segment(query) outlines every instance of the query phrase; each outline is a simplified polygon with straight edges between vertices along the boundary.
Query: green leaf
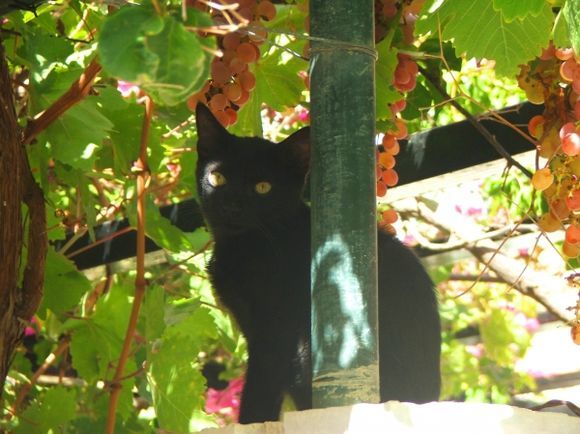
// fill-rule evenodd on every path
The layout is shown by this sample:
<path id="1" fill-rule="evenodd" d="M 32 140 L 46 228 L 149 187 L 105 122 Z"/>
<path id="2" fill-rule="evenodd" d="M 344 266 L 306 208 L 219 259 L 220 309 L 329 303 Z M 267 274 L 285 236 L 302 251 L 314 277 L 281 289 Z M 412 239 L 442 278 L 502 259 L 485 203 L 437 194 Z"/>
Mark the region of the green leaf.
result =
<path id="1" fill-rule="evenodd" d="M 163 32 L 158 35 L 148 38 L 148 47 L 159 56 L 159 66 L 156 76 L 151 82 L 143 81 L 142 86 L 159 104 L 174 105 L 186 100 L 189 95 L 201 89 L 207 77 L 209 58 L 203 51 L 198 36 L 185 30 L 182 24 L 167 16 Z"/>
<path id="2" fill-rule="evenodd" d="M 569 32 L 569 38 L 571 42 L 573 49 L 575 53 L 580 53 L 580 0 L 568 0 L 564 6 L 563 13 L 567 23 L 567 27 Z"/>
<path id="3" fill-rule="evenodd" d="M 138 157 L 140 146 L 140 140 L 143 123 L 144 111 L 142 106 L 137 104 L 135 100 L 128 100 L 123 98 L 118 90 L 110 87 L 106 87 L 100 90 L 100 98 L 99 103 L 102 113 L 111 121 L 113 125 L 109 134 L 113 150 L 115 168 L 118 173 L 125 174 L 130 173 L 132 164 Z"/>
<path id="4" fill-rule="evenodd" d="M 99 299 L 95 307 L 95 312 L 91 317 L 81 320 L 70 320 L 66 322 L 63 328 L 73 330 L 71 341 L 71 351 L 74 367 L 80 375 L 90 382 L 105 378 L 112 378 L 113 369 L 119 357 L 127 326 L 132 305 L 133 286 L 115 283 L 106 294 Z M 135 370 L 135 359 L 129 359 L 125 371 L 129 373 Z"/>
<path id="5" fill-rule="evenodd" d="M 147 341 L 149 342 L 153 341 L 161 336 L 165 328 L 164 316 L 165 294 L 163 287 L 157 285 L 153 285 L 148 288 L 145 296 L 143 308 L 145 321 L 145 333 Z"/>
<path id="6" fill-rule="evenodd" d="M 39 310 L 39 314 L 42 318 L 46 316 L 46 308 L 57 314 L 60 314 L 75 307 L 78 303 L 83 294 L 87 292 L 91 287 L 91 283 L 82 273 L 78 271 L 73 262 L 62 255 L 49 248 L 47 252 L 47 256 L 45 272 L 44 295 Z"/>
<path id="7" fill-rule="evenodd" d="M 243 107 L 241 107 L 237 114 L 238 116 L 236 124 L 229 129 L 232 134 L 236 134 L 240 136 L 250 136 L 263 137 L 263 132 L 261 114 L 262 101 L 260 101 L 260 96 L 255 93 L 257 92 L 252 92 L 249 99 Z"/>
<path id="8" fill-rule="evenodd" d="M 553 33 L 552 37 L 554 45 L 558 48 L 567 48 L 571 46 L 568 27 L 566 19 L 564 15 L 563 8 L 558 13 L 556 17 L 552 33 Z"/>
<path id="9" fill-rule="evenodd" d="M 197 165 L 198 156 L 198 152 L 185 152 L 180 157 L 180 162 L 181 170 L 179 180 L 181 186 L 191 192 L 194 197 L 197 193 L 196 188 L 196 184 L 195 169 Z"/>
<path id="10" fill-rule="evenodd" d="M 205 379 L 193 361 L 195 356 L 188 345 L 190 340 L 183 338 L 164 341 L 157 351 L 150 358 L 150 369 L 149 374 L 150 384 L 153 394 L 153 400 L 160 429 L 169 432 L 191 432 L 191 420 L 195 412 L 200 413 L 204 401 Z"/>
<path id="11" fill-rule="evenodd" d="M 256 79 L 256 87 L 254 91 L 259 102 L 265 103 L 270 107 L 276 110 L 281 111 L 288 107 L 296 105 L 300 102 L 301 94 L 304 89 L 304 84 L 302 80 L 298 75 L 299 71 L 307 69 L 307 64 L 302 60 L 293 56 L 288 53 L 278 49 L 269 54 L 255 65 L 254 72 Z"/>
<path id="12" fill-rule="evenodd" d="M 30 95 L 31 105 L 30 109 L 32 113 L 38 113 L 48 107 L 68 90 L 73 82 L 79 78 L 83 71 L 82 67 L 73 64 L 65 67 L 61 66 L 56 67 L 47 71 L 49 74 L 45 77 L 41 76 L 37 78 L 40 81 L 31 80 Z M 59 119 L 67 115 L 64 113 Z"/>
<path id="13" fill-rule="evenodd" d="M 49 389 L 40 399 L 29 406 L 20 416 L 20 424 L 14 431 L 15 434 L 45 434 L 48 432 L 69 432 L 66 428 L 67 423 L 73 419 L 76 415 L 76 390 L 71 388 L 66 388 L 61 386 L 57 386 Z"/>
<path id="14" fill-rule="evenodd" d="M 192 233 L 187 233 L 182 231 L 176 226 L 171 223 L 167 218 L 163 217 L 154 203 L 151 198 L 147 198 L 145 215 L 146 234 L 159 246 L 169 251 L 174 252 L 188 251 L 193 253 L 201 249 L 209 240 L 209 234 L 204 230 L 199 229 Z M 136 210 L 128 216 L 130 222 L 133 227 L 137 227 Z"/>
<path id="15" fill-rule="evenodd" d="M 188 300 L 175 303 L 174 307 L 177 311 L 168 316 L 177 322 L 167 326 L 160 340 L 151 351 L 150 360 L 149 380 L 159 424 L 163 430 L 179 432 L 188 432 L 200 428 L 194 426 L 202 415 L 202 406 L 204 401 L 205 381 L 199 370 L 196 360 L 196 355 L 205 345 L 208 338 L 215 338 L 217 334 L 215 325 L 209 312 L 206 308 L 200 307 L 198 302 Z"/>
<path id="16" fill-rule="evenodd" d="M 423 33 L 432 32 L 436 34 L 441 23 L 442 29 L 442 40 L 454 39 L 455 50 L 458 55 L 464 53 L 469 57 L 474 57 L 492 59 L 496 61 L 496 71 L 500 74 L 507 76 L 514 76 L 518 71 L 519 65 L 526 63 L 540 54 L 542 48 L 548 45 L 552 27 L 553 17 L 551 9 L 547 3 L 541 13 L 536 16 L 529 15 L 522 19 L 517 19 L 508 23 L 502 17 L 501 12 L 494 10 L 491 1 L 456 0 L 447 0 L 436 11 L 417 23 L 417 31 Z"/>
<path id="17" fill-rule="evenodd" d="M 78 79 L 84 69 L 82 65 L 72 59 L 74 44 L 65 38 L 56 37 L 52 31 L 49 35 L 36 27 L 33 32 L 29 25 L 23 28 L 24 34 L 23 43 L 18 52 L 20 61 L 30 67 L 30 98 L 29 107 L 30 113 L 35 114 L 45 109 L 66 91 L 74 80 Z"/>
<path id="18" fill-rule="evenodd" d="M 254 67 L 253 72 L 256 78 L 256 88 L 251 92 L 250 99 L 238 113 L 238 120 L 235 126 L 230 129 L 234 134 L 262 137 L 262 123 L 260 112 L 263 104 L 282 112 L 285 108 L 297 105 L 300 101 L 304 86 L 302 79 L 298 75 L 299 71 L 307 69 L 307 65 L 303 60 L 299 59 L 280 49 L 272 48 Z"/>
<path id="19" fill-rule="evenodd" d="M 73 330 L 70 347 L 73 366 L 80 376 L 88 382 L 93 382 L 99 379 L 105 378 L 109 372 L 110 368 L 109 364 L 118 357 L 122 342 L 106 330 L 89 319 L 81 322 L 84 324 L 75 323 L 79 326 Z"/>
<path id="20" fill-rule="evenodd" d="M 196 346 L 200 346 L 201 339 L 209 337 L 216 337 L 217 333 L 214 321 L 208 309 L 202 306 L 198 300 L 192 299 L 183 299 L 172 302 L 168 307 L 165 318 L 167 326 L 164 333 L 164 338 L 172 338 L 181 335 L 189 338 Z"/>
<path id="21" fill-rule="evenodd" d="M 159 63 L 159 57 L 145 46 L 145 37 L 160 33 L 165 25 L 163 18 L 157 15 L 153 7 L 126 6 L 119 9 L 116 13 L 105 20 L 101 29 L 98 48 L 101 64 L 107 72 L 123 80 L 137 83 L 142 76 L 152 76 L 156 74 Z"/>
<path id="22" fill-rule="evenodd" d="M 515 322 L 513 313 L 505 309 L 500 309 L 496 308 L 491 310 L 490 314 L 480 322 L 480 331 L 483 342 L 485 346 L 486 352 L 491 359 L 502 365 L 509 366 L 513 364 L 517 358 L 521 357 L 525 354 L 520 354 L 514 353 L 513 343 L 522 348 L 524 353 L 529 345 L 530 336 L 524 328 Z"/>
<path id="23" fill-rule="evenodd" d="M 376 115 L 377 119 L 391 119 L 392 115 L 388 104 L 402 99 L 402 94 L 395 89 L 392 83 L 394 72 L 398 62 L 397 55 L 397 49 L 390 46 L 390 40 L 387 38 L 377 45 L 377 49 L 379 57 L 376 66 Z"/>
<path id="24" fill-rule="evenodd" d="M 516 19 L 523 19 L 529 14 L 536 16 L 540 13 L 546 4 L 546 0 L 493 0 L 493 6 L 496 11 L 501 11 L 503 17 L 506 22 L 510 22 Z"/>
<path id="25" fill-rule="evenodd" d="M 106 117 L 101 114 L 97 105 L 98 97 L 88 97 L 68 110 L 54 122 L 50 126 L 42 136 L 50 143 L 53 151 L 52 156 L 62 162 L 71 166 L 88 172 L 92 167 L 96 158 L 96 151 L 104 138 L 108 136 L 108 132 L 112 129 L 113 125 Z"/>
<path id="26" fill-rule="evenodd" d="M 64 240 L 66 236 L 64 226 L 62 223 L 62 216 L 59 216 L 59 214 L 53 205 L 48 200 L 46 204 L 47 232 L 49 241 Z"/>
<path id="27" fill-rule="evenodd" d="M 202 50 L 202 43 L 197 35 L 186 30 L 183 25 L 170 16 L 160 17 L 152 6 L 126 6 L 104 21 L 99 40 L 99 52 L 103 68 L 113 76 L 139 85 L 150 94 L 157 103 L 167 105 L 174 105 L 184 101 L 188 96 L 201 88 L 207 77 L 211 56 Z"/>
<path id="28" fill-rule="evenodd" d="M 101 326 L 120 340 L 124 339 L 129 321 L 135 290 L 135 284 L 130 280 L 126 279 L 120 282 L 116 281 L 105 295 L 100 298 L 95 307 L 95 312 L 92 318 L 95 323 Z"/>

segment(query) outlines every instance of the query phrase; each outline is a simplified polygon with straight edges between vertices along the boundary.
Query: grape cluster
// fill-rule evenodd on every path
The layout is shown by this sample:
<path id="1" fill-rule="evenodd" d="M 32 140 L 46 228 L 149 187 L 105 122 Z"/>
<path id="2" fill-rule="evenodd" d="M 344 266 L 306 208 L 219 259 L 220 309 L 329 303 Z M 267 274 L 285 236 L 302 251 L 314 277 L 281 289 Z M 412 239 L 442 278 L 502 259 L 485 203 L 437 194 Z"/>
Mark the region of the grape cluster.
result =
<path id="1" fill-rule="evenodd" d="M 190 97 L 188 103 L 189 109 L 194 110 L 198 102 L 206 104 L 221 124 L 227 127 L 237 122 L 237 111 L 248 101 L 251 91 L 256 87 L 256 79 L 248 66 L 260 59 L 260 51 L 259 46 L 266 40 L 267 34 L 261 25 L 261 20 L 270 21 L 276 17 L 276 8 L 270 0 L 235 0 L 238 5 L 237 9 L 214 8 L 207 6 L 205 2 L 194 1 L 193 6 L 208 11 L 212 16 L 216 26 L 227 26 L 234 19 L 238 19 L 240 25 L 247 24 L 240 30 L 218 36 L 218 44 L 222 55 L 213 59 L 211 66 L 211 77 L 202 90 Z M 229 4 L 233 6 L 234 2 L 228 1 Z"/>
<path id="2" fill-rule="evenodd" d="M 384 133 L 382 140 L 382 148 L 377 154 L 377 166 L 376 170 L 377 182 L 377 196 L 382 197 L 386 195 L 388 188 L 395 186 L 398 182 L 398 175 L 394 167 L 396 162 L 395 157 L 400 151 L 399 140 L 407 137 L 407 127 L 400 114 L 406 108 L 406 102 L 404 98 L 404 94 L 411 91 L 416 87 L 417 77 L 419 70 L 417 63 L 407 54 L 397 53 L 398 62 L 394 72 L 393 85 L 401 94 L 401 99 L 390 105 L 394 126 Z M 413 31 L 417 17 L 425 0 L 376 0 L 375 5 L 375 38 L 378 42 L 386 35 L 388 30 L 394 26 L 399 26 L 401 33 L 401 45 L 410 47 L 414 41 Z M 394 233 L 392 225 L 396 220 L 396 214 L 392 209 L 382 213 L 380 225 L 389 232 Z"/>
<path id="3" fill-rule="evenodd" d="M 532 185 L 536 190 L 541 191 L 548 205 L 549 211 L 539 218 L 537 223 L 540 229 L 546 232 L 552 232 L 565 227 L 565 239 L 562 250 L 567 257 L 577 257 L 580 253 L 580 73 L 580 60 L 571 49 L 558 49 L 551 44 L 535 62 L 522 68 L 517 80 L 531 102 L 545 104 L 545 109 L 542 115 L 537 115 L 531 118 L 528 124 L 528 131 L 537 141 L 538 154 L 548 160 L 546 166 L 537 170 L 532 177 Z"/>
<path id="4" fill-rule="evenodd" d="M 414 33 L 414 26 L 425 0 L 375 0 L 374 4 L 375 8 L 375 39 L 377 43 L 384 38 L 388 31 L 392 26 L 392 22 L 397 19 L 402 35 L 402 40 L 403 44 L 408 45 L 412 44 L 415 40 Z"/>
<path id="5" fill-rule="evenodd" d="M 394 168 L 396 162 L 395 157 L 400 151 L 399 139 L 407 137 L 407 128 L 403 119 L 395 116 L 394 128 L 388 131 L 383 135 L 382 142 L 382 150 L 377 152 L 377 196 L 381 197 L 385 196 L 389 187 L 395 186 L 398 182 L 398 175 Z M 405 107 L 405 101 L 401 100 L 391 107 Z"/>

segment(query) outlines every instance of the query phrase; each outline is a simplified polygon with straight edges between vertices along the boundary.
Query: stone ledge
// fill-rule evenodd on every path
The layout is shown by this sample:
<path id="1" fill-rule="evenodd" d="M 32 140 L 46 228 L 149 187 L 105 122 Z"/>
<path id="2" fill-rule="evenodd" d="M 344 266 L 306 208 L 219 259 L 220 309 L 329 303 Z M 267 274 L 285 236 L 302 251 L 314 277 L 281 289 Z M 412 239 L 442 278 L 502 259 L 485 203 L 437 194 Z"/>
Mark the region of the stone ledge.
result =
<path id="1" fill-rule="evenodd" d="M 285 413 L 282 422 L 273 422 L 262 424 L 243 425 L 235 424 L 219 429 L 208 429 L 200 432 L 204 434 L 375 434 L 394 433 L 431 434 L 435 433 L 456 434 L 580 434 L 580 418 L 556 413 L 538 412 L 506 405 L 445 402 L 436 402 L 421 405 L 392 401 L 384 404 L 357 404 L 352 406 L 310 410 L 306 411 Z"/>

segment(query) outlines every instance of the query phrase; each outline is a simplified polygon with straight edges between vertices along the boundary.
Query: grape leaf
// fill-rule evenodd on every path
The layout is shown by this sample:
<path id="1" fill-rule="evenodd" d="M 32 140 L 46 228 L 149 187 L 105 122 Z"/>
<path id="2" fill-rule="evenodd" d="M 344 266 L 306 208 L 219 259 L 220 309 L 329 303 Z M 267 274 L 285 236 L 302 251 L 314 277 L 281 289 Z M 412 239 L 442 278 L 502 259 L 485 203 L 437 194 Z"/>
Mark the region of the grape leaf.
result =
<path id="1" fill-rule="evenodd" d="M 115 282 L 106 294 L 99 299 L 95 307 L 95 312 L 92 317 L 92 320 L 120 340 L 124 339 L 129 320 L 135 289 L 134 284 L 128 280 L 124 280 L 120 282 Z"/>
<path id="2" fill-rule="evenodd" d="M 20 425 L 14 430 L 14 434 L 45 434 L 48 432 L 67 432 L 65 425 L 76 416 L 76 390 L 71 388 L 67 388 L 60 386 L 48 389 L 40 399 L 29 406 L 19 417 Z"/>
<path id="3" fill-rule="evenodd" d="M 91 169 L 96 158 L 96 151 L 104 138 L 108 136 L 108 132 L 112 129 L 113 125 L 99 110 L 97 104 L 98 97 L 88 97 L 68 110 L 47 128 L 42 137 L 49 142 L 52 148 L 54 158 L 73 167 L 87 171 Z"/>
<path id="4" fill-rule="evenodd" d="M 238 120 L 231 130 L 234 134 L 262 137 L 262 128 L 260 111 L 263 103 L 279 112 L 299 103 L 304 86 L 302 79 L 298 76 L 299 71 L 307 69 L 307 65 L 301 60 L 280 49 L 273 49 L 254 66 L 253 72 L 256 78 L 256 87 L 251 93 L 249 100 L 238 112 Z"/>
<path id="5" fill-rule="evenodd" d="M 165 26 L 161 34 L 148 38 L 148 47 L 159 55 L 159 66 L 155 79 L 151 82 L 143 82 L 142 86 L 157 101 L 163 104 L 174 105 L 187 99 L 189 95 L 201 89 L 207 78 L 209 58 L 203 51 L 198 36 L 185 30 L 182 24 L 171 18 L 166 18 Z"/>
<path id="6" fill-rule="evenodd" d="M 553 19 L 551 8 L 546 3 L 541 13 L 536 16 L 529 15 L 524 19 L 518 19 L 508 23 L 503 20 L 501 12 L 493 10 L 492 2 L 485 1 L 461 0 L 447 0 L 434 12 L 417 22 L 417 32 L 422 33 L 432 32 L 436 33 L 441 23 L 442 29 L 442 40 L 454 39 L 456 52 L 459 56 L 463 53 L 470 57 L 493 59 L 496 63 L 496 71 L 500 74 L 507 76 L 513 76 L 517 73 L 520 64 L 524 64 L 541 53 L 541 47 L 546 47 L 549 41 Z"/>
<path id="7" fill-rule="evenodd" d="M 262 122 L 260 110 L 261 111 L 262 102 L 256 92 L 252 92 L 249 99 L 244 106 L 240 108 L 237 114 L 238 118 L 236 124 L 230 128 L 230 133 L 242 136 L 251 136 L 262 137 L 263 135 Z"/>
<path id="8" fill-rule="evenodd" d="M 67 91 L 72 83 L 79 78 L 83 71 L 82 67 L 73 64 L 66 67 L 59 67 L 48 71 L 46 78 L 40 77 L 39 81 L 31 80 L 30 92 L 31 108 L 31 113 L 37 113 L 45 109 Z"/>
<path id="9" fill-rule="evenodd" d="M 202 43 L 197 35 L 186 30 L 182 24 L 170 16 L 160 17 L 153 7 L 149 6 L 127 6 L 122 8 L 114 15 L 106 19 L 101 29 L 99 41 L 99 52 L 103 68 L 113 76 L 139 85 L 150 94 L 157 103 L 167 105 L 174 105 L 183 101 L 190 95 L 201 88 L 207 77 L 211 56 L 202 50 Z"/>
<path id="10" fill-rule="evenodd" d="M 62 240 L 66 237 L 64 226 L 62 223 L 62 216 L 59 216 L 57 211 L 49 199 L 46 204 L 47 232 L 49 241 Z"/>
<path id="11" fill-rule="evenodd" d="M 157 34 L 161 32 L 165 24 L 162 17 L 156 14 L 152 7 L 126 6 L 121 8 L 113 15 L 105 19 L 102 26 L 99 39 L 99 54 L 103 68 L 111 74 L 123 80 L 137 83 L 141 76 L 155 75 L 159 61 L 158 56 L 147 48 L 144 40 L 147 35 Z"/>
<path id="12" fill-rule="evenodd" d="M 145 323 L 145 333 L 146 339 L 150 342 L 161 337 L 162 333 L 165 328 L 164 316 L 165 294 L 163 287 L 157 285 L 153 285 L 148 288 L 145 296 L 143 308 Z"/>
<path id="13" fill-rule="evenodd" d="M 391 119 L 392 115 L 388 104 L 396 101 L 402 99 L 402 94 L 397 91 L 392 84 L 394 72 L 398 62 L 397 55 L 397 50 L 390 46 L 390 40 L 386 39 L 377 45 L 376 48 L 378 52 L 378 60 L 376 64 L 376 115 L 377 119 Z"/>
<path id="14" fill-rule="evenodd" d="M 479 325 L 482 340 L 485 346 L 486 352 L 489 357 L 501 364 L 508 365 L 512 365 L 516 359 L 523 356 L 523 354 L 516 354 L 511 344 L 517 343 L 517 347 L 524 351 L 529 346 L 530 338 L 530 334 L 520 325 L 516 323 L 513 312 L 503 309 L 494 308 L 488 316 L 482 319 Z"/>
<path id="15" fill-rule="evenodd" d="M 284 37 L 280 38 L 278 32 L 271 32 L 267 38 L 274 43 L 285 47 L 283 48 L 270 48 L 253 67 L 252 71 L 256 78 L 256 88 L 250 93 L 250 97 L 246 104 L 238 111 L 238 121 L 229 129 L 232 133 L 242 136 L 263 136 L 261 113 L 262 103 L 280 111 L 298 104 L 301 99 L 301 93 L 305 90 L 304 83 L 297 73 L 308 70 L 308 64 L 297 56 L 290 54 L 287 49 L 298 53 L 303 51 L 305 44 L 302 40 L 291 41 Z M 275 29 L 286 28 L 301 29 L 306 15 L 295 7 L 284 5 L 278 5 L 275 19 L 267 23 L 267 27 Z"/>
<path id="16" fill-rule="evenodd" d="M 290 106 L 293 106 L 299 103 L 301 94 L 304 89 L 304 84 L 298 74 L 298 72 L 307 68 L 306 63 L 302 60 L 292 56 L 281 50 L 277 50 L 272 54 L 267 56 L 255 65 L 254 72 L 256 79 L 256 87 L 254 91 L 258 102 L 264 103 L 276 110 L 281 111 Z"/>
<path id="17" fill-rule="evenodd" d="M 196 184 L 195 169 L 197 165 L 198 156 L 197 152 L 185 152 L 180 157 L 180 162 L 181 170 L 179 178 L 180 186 L 185 189 L 191 193 L 192 197 L 196 197 L 197 193 Z"/>
<path id="18" fill-rule="evenodd" d="M 74 368 L 89 382 L 112 377 L 112 368 L 119 356 L 131 310 L 131 298 L 133 291 L 132 286 L 115 283 L 105 295 L 99 299 L 95 307 L 95 313 L 90 317 L 82 320 L 74 319 L 68 320 L 62 327 L 66 330 L 72 330 L 71 351 Z M 127 364 L 126 372 L 135 372 L 135 359 L 129 359 Z"/>
<path id="19" fill-rule="evenodd" d="M 118 90 L 107 87 L 100 90 L 100 103 L 102 112 L 113 124 L 109 135 L 113 149 L 114 159 L 114 164 L 116 172 L 124 174 L 130 173 L 132 164 L 138 157 L 140 146 L 140 140 L 144 114 L 143 107 L 138 104 L 133 100 L 127 100 L 122 97 Z"/>
<path id="20" fill-rule="evenodd" d="M 238 112 L 238 120 L 231 130 L 233 134 L 262 137 L 262 118 L 259 113 L 263 103 L 275 110 L 283 111 L 286 107 L 290 107 L 299 103 L 304 86 L 302 79 L 298 76 L 298 72 L 308 67 L 304 62 L 294 57 L 289 60 L 285 55 L 289 55 L 281 50 L 273 50 L 254 66 L 253 72 L 256 77 L 256 87 L 252 92 L 248 101 Z"/>
<path id="21" fill-rule="evenodd" d="M 148 197 L 146 205 L 146 213 L 145 220 L 147 236 L 154 240 L 156 244 L 165 249 L 172 252 L 195 252 L 201 249 L 209 240 L 209 234 L 204 230 L 199 229 L 192 233 L 187 233 L 182 231 L 176 226 L 171 223 L 170 220 L 162 216 L 152 200 Z M 137 226 L 137 218 L 135 206 L 132 211 L 128 216 L 130 223 L 133 227 Z"/>
<path id="22" fill-rule="evenodd" d="M 580 0 L 568 0 L 564 6 L 563 13 L 567 23 L 567 27 L 569 32 L 569 38 L 575 53 L 580 53 Z"/>
<path id="23" fill-rule="evenodd" d="M 51 74 L 58 68 L 61 72 L 70 68 L 63 66 L 64 61 L 73 51 L 73 46 L 70 41 L 40 32 L 31 32 L 29 28 L 25 27 L 26 36 L 22 47 L 18 52 L 22 60 L 30 66 L 30 81 L 33 92 L 39 87 L 43 87 L 41 92 L 31 95 L 32 111 L 37 112 L 45 108 L 48 104 L 52 102 L 70 86 L 70 82 L 57 80 L 60 88 L 56 93 L 47 92 L 45 80 Z M 75 75 L 80 74 L 80 66 L 73 66 L 71 69 L 79 71 Z"/>
<path id="24" fill-rule="evenodd" d="M 89 319 L 84 321 L 74 323 L 78 327 L 74 328 L 71 339 L 70 349 L 73 366 L 80 376 L 88 382 L 93 382 L 99 379 L 105 378 L 110 368 L 109 364 L 118 357 L 121 346 L 121 342 L 110 333 Z M 67 322 L 66 328 L 73 327 L 73 323 Z"/>
<path id="25" fill-rule="evenodd" d="M 76 268 L 72 261 L 50 248 L 47 251 L 44 287 L 44 295 L 38 313 L 43 319 L 46 314 L 46 308 L 57 314 L 61 314 L 77 305 L 82 295 L 91 288 L 90 281 L 80 272 Z"/>
<path id="26" fill-rule="evenodd" d="M 190 346 L 190 340 L 184 337 L 165 341 L 150 357 L 150 369 L 149 374 L 150 384 L 153 394 L 153 399 L 160 429 L 170 432 L 191 432 L 191 420 L 194 413 L 201 413 L 204 400 L 205 380 L 198 367 L 193 362 L 195 355 Z"/>
<path id="27" fill-rule="evenodd" d="M 496 11 L 501 11 L 504 19 L 506 22 L 510 22 L 516 19 L 523 19 L 529 14 L 535 16 L 539 15 L 547 2 L 544 0 L 493 0 L 493 6 Z"/>
<path id="28" fill-rule="evenodd" d="M 198 302 L 190 300 L 175 302 L 173 313 L 169 315 L 170 324 L 165 328 L 160 341 L 151 352 L 150 359 L 149 381 L 160 427 L 165 430 L 179 432 L 190 432 L 193 428 L 192 423 L 202 415 L 203 396 L 205 391 L 205 380 L 199 371 L 195 358 L 197 354 L 203 347 L 208 338 L 215 338 L 217 334 L 215 324 L 207 308 L 200 307 Z"/>
<path id="29" fill-rule="evenodd" d="M 564 9 L 561 9 L 558 13 L 556 17 L 552 33 L 553 33 L 552 38 L 554 45 L 558 48 L 566 48 L 571 46 L 571 44 L 568 27 L 566 19 L 564 15 Z"/>

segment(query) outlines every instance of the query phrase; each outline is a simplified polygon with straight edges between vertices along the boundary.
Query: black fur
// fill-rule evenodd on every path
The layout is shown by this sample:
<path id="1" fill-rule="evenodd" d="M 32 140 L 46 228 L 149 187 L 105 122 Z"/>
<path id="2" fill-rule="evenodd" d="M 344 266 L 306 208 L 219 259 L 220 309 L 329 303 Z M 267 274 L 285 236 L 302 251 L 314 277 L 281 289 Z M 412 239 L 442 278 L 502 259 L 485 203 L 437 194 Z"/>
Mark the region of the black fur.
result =
<path id="1" fill-rule="evenodd" d="M 205 106 L 197 105 L 198 150 L 197 185 L 202 211 L 215 240 L 215 247 L 208 271 L 218 298 L 233 314 L 248 342 L 249 357 L 240 413 L 240 423 L 247 423 L 277 420 L 284 394 L 290 393 L 298 409 L 311 408 L 310 322 L 310 211 L 301 198 L 309 160 L 309 130 L 304 128 L 277 145 L 261 138 L 242 138 L 231 135 L 221 126 Z M 432 283 L 414 254 L 389 235 L 379 232 L 379 339 L 381 398 L 422 403 L 438 399 L 440 384 L 439 360 L 440 350 L 440 329 L 437 305 Z M 208 175 L 217 170 L 227 181 L 221 186 L 211 186 Z M 265 194 L 256 193 L 256 183 L 270 182 L 271 190 Z"/>

